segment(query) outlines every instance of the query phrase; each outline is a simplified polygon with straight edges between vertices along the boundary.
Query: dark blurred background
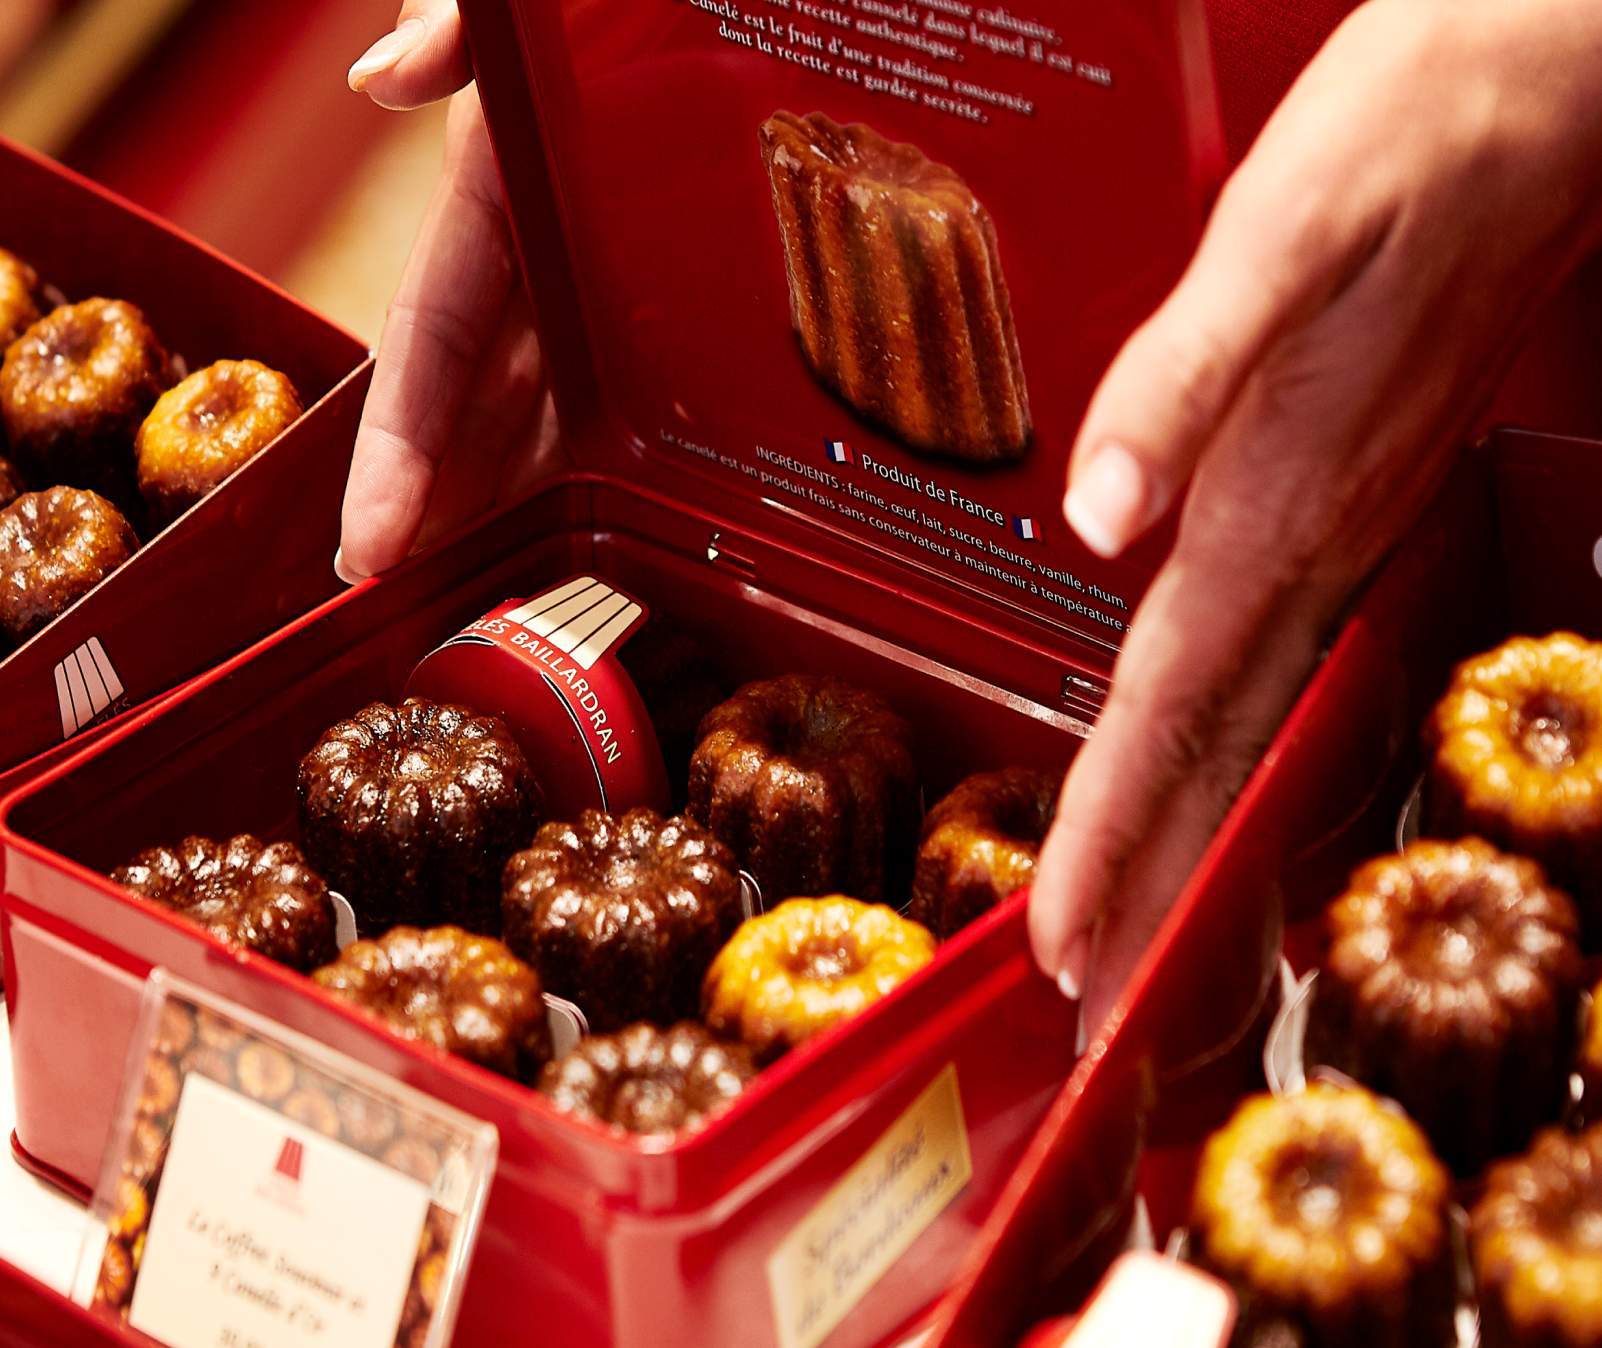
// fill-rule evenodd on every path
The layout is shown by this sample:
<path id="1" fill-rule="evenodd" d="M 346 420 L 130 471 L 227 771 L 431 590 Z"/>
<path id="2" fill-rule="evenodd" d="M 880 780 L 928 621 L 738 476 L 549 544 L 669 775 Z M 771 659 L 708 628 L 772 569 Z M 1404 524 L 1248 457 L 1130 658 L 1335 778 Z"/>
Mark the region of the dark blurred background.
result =
<path id="1" fill-rule="evenodd" d="M 346 88 L 345 70 L 367 45 L 393 24 L 398 0 L 0 0 L 0 132 L 38 149 L 164 216 L 282 284 L 369 340 L 373 340 L 437 167 L 443 118 L 441 108 L 404 116 L 384 113 Z"/>

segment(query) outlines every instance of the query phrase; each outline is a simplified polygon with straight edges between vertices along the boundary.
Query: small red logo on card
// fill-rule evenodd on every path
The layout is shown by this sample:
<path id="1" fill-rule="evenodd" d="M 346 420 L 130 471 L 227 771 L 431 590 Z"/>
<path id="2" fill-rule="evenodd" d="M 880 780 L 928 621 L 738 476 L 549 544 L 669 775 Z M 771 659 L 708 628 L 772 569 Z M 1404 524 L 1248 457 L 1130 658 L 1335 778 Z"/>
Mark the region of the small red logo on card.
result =
<path id="1" fill-rule="evenodd" d="M 283 1143 L 275 1168 L 276 1173 L 293 1182 L 300 1182 L 304 1150 L 302 1142 L 287 1137 Z"/>

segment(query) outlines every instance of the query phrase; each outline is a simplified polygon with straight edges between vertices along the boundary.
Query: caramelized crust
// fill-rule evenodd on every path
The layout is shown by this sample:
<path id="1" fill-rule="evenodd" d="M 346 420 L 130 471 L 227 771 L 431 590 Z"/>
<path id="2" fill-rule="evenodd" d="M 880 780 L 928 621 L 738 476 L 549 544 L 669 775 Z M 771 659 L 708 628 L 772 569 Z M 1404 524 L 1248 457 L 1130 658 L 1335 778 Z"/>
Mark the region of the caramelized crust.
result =
<path id="1" fill-rule="evenodd" d="M 878 697 L 835 678 L 795 674 L 747 685 L 705 717 L 690 768 L 689 812 L 722 839 L 755 877 L 768 904 L 785 897 L 843 891 L 872 901 L 890 894 L 896 863 L 910 854 L 918 810 L 917 774 L 908 725 Z"/>
<path id="2" fill-rule="evenodd" d="M 197 371 L 163 394 L 139 429 L 135 443 L 139 487 L 155 524 L 162 525 L 182 514 L 262 450 L 301 415 L 302 407 L 294 386 L 286 376 L 254 360 L 223 360 Z"/>
<path id="3" fill-rule="evenodd" d="M 1365 864 L 1325 916 L 1329 948 L 1320 973 L 1310 1040 L 1315 1058 L 1400 1101 L 1429 1135 L 1439 1155 L 1461 1173 L 1473 1172 L 1493 1156 L 1522 1148 L 1539 1125 L 1555 1120 L 1564 1100 L 1576 1032 L 1582 969 L 1573 904 L 1530 861 L 1502 854 L 1476 838 L 1454 843 L 1418 841 L 1401 854 Z"/>
<path id="4" fill-rule="evenodd" d="M 704 826 L 683 817 L 664 819 L 648 808 L 635 808 L 618 819 L 598 810 L 583 810 L 576 823 L 547 822 L 535 836 L 532 846 L 511 858 L 504 876 L 503 932 L 509 946 L 538 970 L 546 990 L 578 1003 L 594 1030 L 605 1031 L 642 1019 L 666 1023 L 696 1014 L 702 977 L 715 954 L 738 925 L 742 915 L 740 888 L 734 857 Z"/>
<path id="5" fill-rule="evenodd" d="M 42 290 L 37 272 L 23 260 L 11 252 L 0 248 L 0 354 L 29 327 L 39 319 Z"/>
<path id="6" fill-rule="evenodd" d="M 783 243 L 793 323 L 806 358 L 816 375 L 857 411 L 891 431 L 912 448 L 972 461 L 1014 460 L 1025 451 L 1031 431 L 1028 395 L 995 230 L 989 214 L 954 170 L 931 161 L 914 146 L 890 141 L 864 124 L 841 126 L 820 112 L 802 116 L 780 110 L 761 126 L 759 139 Z"/>
<path id="7" fill-rule="evenodd" d="M 969 776 L 933 807 L 926 817 L 916 862 L 908 916 L 931 930 L 939 940 L 946 939 L 1032 881 L 1038 853 L 1052 819 L 1061 776 L 1027 768 L 1015 767 Z"/>
<path id="8" fill-rule="evenodd" d="M 449 925 L 426 930 L 400 925 L 376 940 L 358 940 L 347 947 L 335 961 L 311 975 L 318 986 L 365 1009 L 398 1035 L 428 1043 L 510 1077 L 528 1081 L 550 1056 L 551 1045 L 539 976 L 500 942 Z"/>
<path id="9" fill-rule="evenodd" d="M 566 1055 L 546 1065 L 537 1084 L 558 1109 L 633 1133 L 658 1134 L 694 1129 L 739 1095 L 754 1077 L 757 1071 L 747 1047 L 719 1042 L 701 1025 L 689 1020 L 664 1030 L 642 1022 L 614 1034 L 588 1036 Z"/>
<path id="10" fill-rule="evenodd" d="M 1460 665 L 1425 729 L 1430 758 L 1426 800 L 1430 832 L 1439 836 L 1478 835 L 1507 850 L 1535 859 L 1580 905 L 1588 946 L 1602 942 L 1602 646 L 1563 631 L 1538 640 L 1521 636 Z"/>
<path id="11" fill-rule="evenodd" d="M 837 896 L 792 899 L 744 923 L 712 963 L 703 988 L 703 1020 L 715 1034 L 745 1042 L 764 1061 L 856 1015 L 889 994 L 934 958 L 935 941 L 927 930 L 886 907 Z"/>
<path id="12" fill-rule="evenodd" d="M 137 503 L 132 446 L 140 424 L 172 379 L 168 355 L 138 308 L 125 302 L 98 298 L 60 307 L 32 325 L 8 347 L 0 374 L 0 410 L 14 455 L 34 480 L 95 490 L 127 510 Z"/>
<path id="13" fill-rule="evenodd" d="M 1270 1325 L 1299 1331 L 1307 1343 L 1332 1348 L 1445 1348 L 1456 1343 L 1452 1322 L 1455 1294 L 1447 1210 L 1450 1180 L 1417 1127 L 1398 1111 L 1384 1107 L 1366 1091 L 1318 1085 L 1288 1097 L 1252 1096 L 1205 1145 L 1193 1196 L 1191 1234 L 1198 1262 L 1232 1284 L 1242 1305 L 1236 1343 L 1253 1343 L 1253 1334 Z"/>
<path id="14" fill-rule="evenodd" d="M 1470 1215 L 1470 1250 L 1480 1302 L 1481 1342 L 1485 1348 L 1591 1348 L 1602 1341 L 1602 1128 L 1594 1127 L 1577 1136 L 1555 1129 L 1542 1132 L 1527 1155 L 1492 1167 L 1483 1193 Z"/>
<path id="15" fill-rule="evenodd" d="M 300 763 L 298 785 L 302 842 L 307 854 L 333 887 L 351 900 L 362 932 L 374 934 L 398 923 L 453 921 L 477 931 L 499 931 L 499 877 L 506 860 L 531 835 L 537 818 L 538 788 L 520 747 L 501 721 L 457 706 L 412 697 L 397 708 L 376 702 L 329 729 Z"/>
<path id="16" fill-rule="evenodd" d="M 298 847 L 288 842 L 265 844 L 251 835 L 240 835 L 223 842 L 191 836 L 174 847 L 156 847 L 143 851 L 110 874 L 112 879 L 145 898 L 175 910 L 225 942 L 254 950 L 304 973 L 336 958 L 334 907 L 325 883 L 306 863 Z"/>
<path id="17" fill-rule="evenodd" d="M 42 492 L 24 494 L 0 511 L 0 626 L 14 640 L 20 643 L 50 623 L 133 555 L 139 544 L 133 530 L 114 505 L 97 494 L 68 487 L 54 487 Z"/>

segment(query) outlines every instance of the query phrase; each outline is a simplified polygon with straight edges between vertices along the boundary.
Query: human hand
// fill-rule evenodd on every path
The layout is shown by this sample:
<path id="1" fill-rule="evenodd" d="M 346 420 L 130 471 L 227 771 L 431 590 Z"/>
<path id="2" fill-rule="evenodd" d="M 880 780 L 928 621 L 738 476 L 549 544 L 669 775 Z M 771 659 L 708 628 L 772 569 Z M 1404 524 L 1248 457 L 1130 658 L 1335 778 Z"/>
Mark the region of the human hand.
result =
<path id="1" fill-rule="evenodd" d="M 1595 115 L 1595 72 L 1602 68 L 1602 8 L 1591 0 L 1370 0 L 1341 27 L 1292 89 L 1223 193 L 1194 260 L 1172 295 L 1126 344 L 1096 392 L 1072 452 L 1064 508 L 1068 522 L 1094 551 L 1112 557 L 1154 524 L 1190 483 L 1173 552 L 1134 617 L 1102 718 L 1072 767 L 1037 872 L 1028 916 L 1036 961 L 1073 996 L 1084 990 L 1087 1026 L 1099 1025 L 1221 819 L 1294 700 L 1345 602 L 1422 511 L 1499 382 L 1533 313 L 1602 238 L 1602 119 Z"/>
<path id="2" fill-rule="evenodd" d="M 350 86 L 388 109 L 412 109 L 454 93 L 447 123 L 444 168 L 384 324 L 373 380 L 358 433 L 343 508 L 341 547 L 334 566 L 351 583 L 394 566 L 423 543 L 526 491 L 553 445 L 554 428 L 540 353 L 505 214 L 499 179 L 476 91 L 472 86 L 455 0 L 405 0 L 394 31 L 377 41 L 350 69 Z"/>

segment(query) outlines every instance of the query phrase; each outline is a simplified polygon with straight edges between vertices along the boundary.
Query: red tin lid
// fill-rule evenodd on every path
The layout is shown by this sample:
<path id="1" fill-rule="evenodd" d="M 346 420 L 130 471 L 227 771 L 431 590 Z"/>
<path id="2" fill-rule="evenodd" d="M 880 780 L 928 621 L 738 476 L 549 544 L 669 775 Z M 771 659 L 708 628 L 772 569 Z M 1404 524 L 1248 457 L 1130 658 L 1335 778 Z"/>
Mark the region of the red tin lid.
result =
<path id="1" fill-rule="evenodd" d="M 582 467 L 644 481 L 706 514 L 812 555 L 850 548 L 893 584 L 935 580 L 957 610 L 1023 613 L 1055 630 L 1095 668 L 1109 665 L 1133 608 L 1169 544 L 1166 531 L 1115 562 L 1099 560 L 1070 535 L 1058 511 L 1067 455 L 1090 394 L 1115 350 L 1178 276 L 1198 234 L 1223 162 L 1200 0 L 1129 0 L 1093 6 L 1053 0 L 461 0 L 478 80 L 554 377 L 567 443 Z"/>

